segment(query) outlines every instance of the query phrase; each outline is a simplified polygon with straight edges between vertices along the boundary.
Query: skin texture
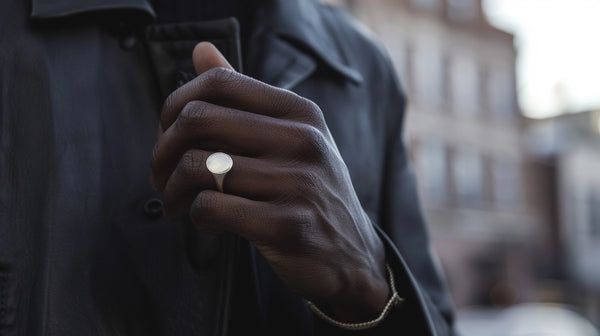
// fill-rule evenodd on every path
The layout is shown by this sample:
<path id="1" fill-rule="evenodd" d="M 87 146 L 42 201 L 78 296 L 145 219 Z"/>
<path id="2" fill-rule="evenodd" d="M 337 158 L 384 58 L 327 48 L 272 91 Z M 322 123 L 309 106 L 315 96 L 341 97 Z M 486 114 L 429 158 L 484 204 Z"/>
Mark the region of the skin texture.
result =
<path id="1" fill-rule="evenodd" d="M 192 55 L 198 77 L 175 91 L 167 98 L 163 107 L 157 142 L 152 159 L 151 183 L 164 193 L 164 215 L 171 219 L 189 218 L 200 231 L 212 233 L 227 231 L 238 234 L 249 240 L 266 259 L 285 284 L 307 299 L 323 307 L 341 322 L 361 322 L 372 319 L 380 313 L 388 298 L 389 292 L 385 271 L 385 252 L 382 244 L 357 198 L 346 167 L 326 125 L 321 111 L 316 104 L 289 91 L 276 88 L 236 72 L 211 43 L 197 44 Z M 226 152 L 232 156 L 234 164 L 224 181 L 224 193 L 217 192 L 215 183 L 205 164 L 206 158 L 214 151 Z"/>

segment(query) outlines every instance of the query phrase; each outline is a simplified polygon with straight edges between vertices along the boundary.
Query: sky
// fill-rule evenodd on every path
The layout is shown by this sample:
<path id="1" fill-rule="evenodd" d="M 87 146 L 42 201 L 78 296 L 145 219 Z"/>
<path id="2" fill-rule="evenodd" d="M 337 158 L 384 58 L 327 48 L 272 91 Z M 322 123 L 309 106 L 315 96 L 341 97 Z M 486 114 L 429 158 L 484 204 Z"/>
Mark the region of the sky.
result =
<path id="1" fill-rule="evenodd" d="M 517 83 L 520 104 L 526 117 L 542 118 L 564 113 L 569 113 L 600 109 L 600 0 L 484 0 L 484 9 L 490 22 L 497 27 L 515 34 L 515 44 L 519 53 L 517 64 Z"/>

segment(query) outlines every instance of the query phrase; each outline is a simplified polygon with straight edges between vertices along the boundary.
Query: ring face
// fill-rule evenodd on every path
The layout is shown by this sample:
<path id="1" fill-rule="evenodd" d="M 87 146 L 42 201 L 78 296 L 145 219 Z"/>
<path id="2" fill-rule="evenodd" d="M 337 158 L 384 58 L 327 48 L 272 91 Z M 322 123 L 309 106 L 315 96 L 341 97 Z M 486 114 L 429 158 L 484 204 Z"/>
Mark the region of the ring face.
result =
<path id="1" fill-rule="evenodd" d="M 206 161 L 206 165 L 209 171 L 214 174 L 221 175 L 229 172 L 233 165 L 233 161 L 231 157 L 227 154 L 220 152 L 211 154 Z"/>

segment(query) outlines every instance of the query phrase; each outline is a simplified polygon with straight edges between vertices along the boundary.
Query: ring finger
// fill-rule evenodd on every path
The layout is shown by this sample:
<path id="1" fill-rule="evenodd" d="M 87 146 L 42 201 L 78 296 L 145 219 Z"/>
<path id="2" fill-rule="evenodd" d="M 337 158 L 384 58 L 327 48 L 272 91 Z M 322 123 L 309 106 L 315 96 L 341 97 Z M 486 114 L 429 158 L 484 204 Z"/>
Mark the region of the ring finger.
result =
<path id="1" fill-rule="evenodd" d="M 165 216 L 172 219 L 182 218 L 188 215 L 191 205 L 199 192 L 209 189 L 217 190 L 216 183 L 212 174 L 206 167 L 206 159 L 213 153 L 198 149 L 191 149 L 184 154 L 167 182 L 164 191 Z M 278 187 L 277 178 L 281 169 L 269 164 L 265 160 L 235 155 L 231 155 L 233 162 L 232 168 L 226 175 L 223 182 L 224 193 L 235 195 L 257 201 L 268 201 L 273 199 L 282 192 Z"/>

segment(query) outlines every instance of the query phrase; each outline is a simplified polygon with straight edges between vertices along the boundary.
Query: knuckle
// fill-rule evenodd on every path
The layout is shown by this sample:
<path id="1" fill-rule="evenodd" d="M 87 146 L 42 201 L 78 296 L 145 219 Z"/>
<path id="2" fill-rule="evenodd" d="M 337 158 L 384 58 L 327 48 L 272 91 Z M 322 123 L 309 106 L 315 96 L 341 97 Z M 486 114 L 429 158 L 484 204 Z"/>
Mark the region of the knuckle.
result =
<path id="1" fill-rule="evenodd" d="M 308 124 L 301 124 L 297 126 L 300 138 L 298 142 L 300 147 L 301 154 L 308 158 L 312 158 L 321 159 L 326 155 L 328 146 L 326 139 L 324 135 L 320 130 L 313 126 Z"/>
<path id="2" fill-rule="evenodd" d="M 203 192 L 200 192 L 196 197 L 193 202 L 191 210 L 190 217 L 193 222 L 197 224 L 201 224 L 204 217 L 208 215 L 212 210 L 214 206 L 214 199 Z"/>
<path id="3" fill-rule="evenodd" d="M 178 127 L 189 128 L 195 128 L 202 125 L 207 124 L 208 104 L 204 102 L 200 101 L 191 101 L 184 106 L 178 117 L 176 122 Z"/>
<path id="4" fill-rule="evenodd" d="M 210 85 L 213 89 L 216 88 L 221 88 L 228 85 L 232 82 L 235 75 L 235 72 L 229 69 L 221 67 L 215 67 L 207 71 L 203 74 L 206 83 Z"/>
<path id="5" fill-rule="evenodd" d="M 295 99 L 295 110 L 299 111 L 303 115 L 307 122 L 315 126 L 319 126 L 322 124 L 323 116 L 322 112 L 320 108 L 317 104 L 310 100 L 301 96 L 297 96 L 297 99 Z"/>
<path id="6" fill-rule="evenodd" d="M 319 116 L 323 114 L 320 108 L 317 104 L 310 100 L 303 97 L 300 97 L 300 103 L 302 108 L 308 113 Z"/>
<path id="7" fill-rule="evenodd" d="M 194 150 L 189 150 L 183 155 L 177 168 L 177 173 L 187 180 L 193 179 L 201 176 L 203 171 L 202 167 L 204 160 L 204 153 Z"/>
<path id="8" fill-rule="evenodd" d="M 311 144 L 319 138 L 321 132 L 313 126 L 305 123 L 298 123 L 293 126 L 295 127 L 298 134 L 302 140 L 302 143 L 306 145 L 310 145 Z"/>

